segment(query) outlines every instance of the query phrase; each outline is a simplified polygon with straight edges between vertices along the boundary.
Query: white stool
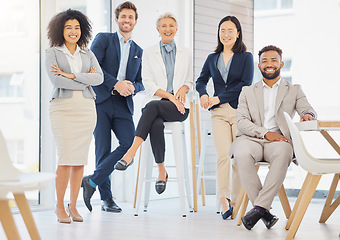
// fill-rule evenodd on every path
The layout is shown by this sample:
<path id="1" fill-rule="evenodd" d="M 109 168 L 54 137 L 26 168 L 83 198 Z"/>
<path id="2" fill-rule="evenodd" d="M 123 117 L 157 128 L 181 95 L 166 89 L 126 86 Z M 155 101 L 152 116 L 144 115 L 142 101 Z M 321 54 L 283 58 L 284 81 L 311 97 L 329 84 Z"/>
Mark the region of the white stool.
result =
<path id="1" fill-rule="evenodd" d="M 176 166 L 177 178 L 169 178 L 167 182 L 178 182 L 178 186 L 181 210 L 182 216 L 186 218 L 185 201 L 185 197 L 184 184 L 185 184 L 188 203 L 190 211 L 193 211 L 192 208 L 190 187 L 188 167 L 186 147 L 185 134 L 184 127 L 184 123 L 178 122 L 165 122 L 165 134 L 170 133 L 172 134 L 172 138 L 175 161 Z M 149 136 L 142 145 L 140 162 L 140 166 L 138 185 L 136 189 L 137 193 L 137 200 L 136 205 L 135 216 L 138 216 L 139 209 L 141 198 L 143 185 L 145 181 L 144 206 L 144 212 L 146 212 L 149 201 L 151 182 L 157 181 L 157 178 L 152 178 L 152 173 L 154 158 L 149 156 L 152 156 L 151 150 L 151 146 Z"/>
<path id="2" fill-rule="evenodd" d="M 206 176 L 208 175 L 203 175 L 204 165 L 205 158 L 206 152 L 206 146 L 207 136 L 209 136 L 212 134 L 211 129 L 212 128 L 209 128 L 206 123 L 205 126 L 203 128 L 201 150 L 199 161 L 198 170 L 197 184 L 198 192 L 200 191 L 201 187 L 201 179 L 215 180 L 216 182 L 216 211 L 219 215 L 220 211 L 220 207 L 221 207 L 219 196 L 217 179 L 216 175 L 212 175 Z"/>

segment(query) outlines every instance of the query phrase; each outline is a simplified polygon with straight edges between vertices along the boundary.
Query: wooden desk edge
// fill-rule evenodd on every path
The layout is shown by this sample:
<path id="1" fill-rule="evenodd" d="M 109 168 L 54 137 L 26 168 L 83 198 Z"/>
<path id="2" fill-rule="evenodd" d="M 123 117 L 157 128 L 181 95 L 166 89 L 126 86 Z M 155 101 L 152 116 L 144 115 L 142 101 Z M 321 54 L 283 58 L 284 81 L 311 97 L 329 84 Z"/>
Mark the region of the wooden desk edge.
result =
<path id="1" fill-rule="evenodd" d="M 319 121 L 318 119 L 318 128 L 340 128 L 340 121 Z"/>
<path id="2" fill-rule="evenodd" d="M 312 131 L 324 129 L 325 130 L 340 130 L 340 121 L 326 121 L 314 120 L 310 120 L 312 121 L 298 122 L 295 123 L 299 130 L 302 131 Z"/>

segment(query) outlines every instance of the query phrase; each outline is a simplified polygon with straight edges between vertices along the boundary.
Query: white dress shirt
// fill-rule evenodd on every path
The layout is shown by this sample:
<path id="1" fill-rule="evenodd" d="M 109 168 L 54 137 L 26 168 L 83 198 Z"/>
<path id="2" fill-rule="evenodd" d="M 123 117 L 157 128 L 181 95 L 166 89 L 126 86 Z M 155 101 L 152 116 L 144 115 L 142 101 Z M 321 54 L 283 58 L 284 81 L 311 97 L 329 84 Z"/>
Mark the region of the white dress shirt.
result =
<path id="1" fill-rule="evenodd" d="M 264 127 L 269 130 L 268 131 L 280 133 L 280 131 L 277 125 L 275 118 L 275 106 L 277 94 L 280 82 L 281 82 L 281 77 L 271 88 L 262 80 L 263 85 L 264 103 Z"/>
<path id="2" fill-rule="evenodd" d="M 126 80 L 126 71 L 129 54 L 130 50 L 130 46 L 132 39 L 130 38 L 125 44 L 124 39 L 124 38 L 118 30 L 117 33 L 120 45 L 120 63 L 118 72 L 117 76 L 117 80 L 122 81 Z"/>

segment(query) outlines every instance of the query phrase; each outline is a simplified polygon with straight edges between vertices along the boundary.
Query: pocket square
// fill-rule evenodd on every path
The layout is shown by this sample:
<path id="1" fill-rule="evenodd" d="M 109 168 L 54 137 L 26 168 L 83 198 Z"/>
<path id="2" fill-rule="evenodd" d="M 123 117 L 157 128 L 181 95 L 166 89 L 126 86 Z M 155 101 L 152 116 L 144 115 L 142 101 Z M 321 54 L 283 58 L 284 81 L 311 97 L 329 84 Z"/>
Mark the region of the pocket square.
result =
<path id="1" fill-rule="evenodd" d="M 137 55 L 133 57 L 136 59 L 139 57 Z"/>

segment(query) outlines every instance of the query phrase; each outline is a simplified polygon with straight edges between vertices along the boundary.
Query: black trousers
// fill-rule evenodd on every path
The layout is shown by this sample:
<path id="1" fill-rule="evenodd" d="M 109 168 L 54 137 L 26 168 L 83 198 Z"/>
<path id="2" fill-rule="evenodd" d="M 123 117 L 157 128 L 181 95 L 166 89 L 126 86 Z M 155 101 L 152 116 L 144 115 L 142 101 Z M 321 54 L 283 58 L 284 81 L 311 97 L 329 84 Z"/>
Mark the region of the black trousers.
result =
<path id="1" fill-rule="evenodd" d="M 180 113 L 174 103 L 173 103 L 167 99 L 163 99 L 159 100 L 154 100 L 149 102 L 142 110 L 142 115 L 138 123 L 135 135 L 142 138 L 145 141 L 149 133 L 152 150 L 156 163 L 164 163 L 165 151 L 164 125 L 164 122 L 174 122 L 178 121 L 182 122 L 187 118 L 189 113 L 189 109 L 185 109 L 185 113 L 183 114 Z"/>

